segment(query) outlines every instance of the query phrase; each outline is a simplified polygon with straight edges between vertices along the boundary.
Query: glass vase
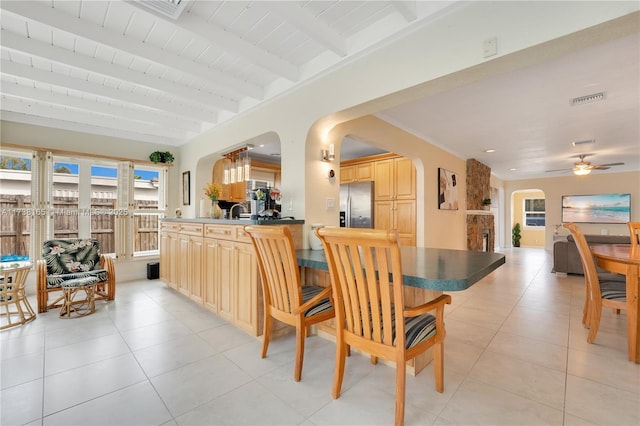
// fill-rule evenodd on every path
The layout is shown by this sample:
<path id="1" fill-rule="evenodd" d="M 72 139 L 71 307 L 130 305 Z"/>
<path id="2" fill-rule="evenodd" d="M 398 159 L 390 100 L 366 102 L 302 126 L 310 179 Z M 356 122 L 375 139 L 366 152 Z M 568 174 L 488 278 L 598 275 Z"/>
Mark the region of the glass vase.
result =
<path id="1" fill-rule="evenodd" d="M 210 211 L 210 217 L 214 219 L 221 219 L 222 217 L 222 211 L 218 204 L 218 200 L 213 201 L 212 199 L 212 205 Z"/>

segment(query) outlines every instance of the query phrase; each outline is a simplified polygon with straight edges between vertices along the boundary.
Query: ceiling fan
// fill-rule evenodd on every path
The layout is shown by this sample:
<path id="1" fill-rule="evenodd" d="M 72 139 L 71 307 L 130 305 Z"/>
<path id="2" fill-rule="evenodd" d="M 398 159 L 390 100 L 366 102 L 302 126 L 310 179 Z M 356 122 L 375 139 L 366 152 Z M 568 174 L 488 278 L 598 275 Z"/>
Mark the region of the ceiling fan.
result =
<path id="1" fill-rule="evenodd" d="M 575 163 L 573 168 L 564 169 L 546 170 L 546 172 L 550 172 L 573 171 L 577 175 L 585 175 L 589 174 L 593 170 L 604 170 L 608 169 L 613 166 L 625 165 L 622 162 L 605 164 L 593 165 L 588 161 L 583 160 L 588 156 L 591 156 L 595 154 L 581 154 L 576 157 L 580 160 Z"/>

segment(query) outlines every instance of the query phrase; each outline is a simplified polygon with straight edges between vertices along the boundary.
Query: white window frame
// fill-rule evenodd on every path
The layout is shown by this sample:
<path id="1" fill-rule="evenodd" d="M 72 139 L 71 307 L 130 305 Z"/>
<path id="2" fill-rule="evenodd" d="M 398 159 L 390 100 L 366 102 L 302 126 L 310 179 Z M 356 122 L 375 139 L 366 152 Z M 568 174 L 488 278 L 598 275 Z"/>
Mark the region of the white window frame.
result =
<path id="1" fill-rule="evenodd" d="M 546 227 L 546 198 L 538 196 L 536 197 L 527 197 L 523 198 L 522 210 L 523 214 L 522 221 L 524 229 L 536 231 L 544 231 Z M 541 226 L 535 226 L 527 225 L 527 214 L 533 214 L 540 215 L 540 214 L 544 215 L 545 221 L 545 225 Z M 532 205 L 536 200 L 543 200 L 545 203 L 545 210 L 541 212 L 542 211 L 530 211 L 526 209 L 527 201 L 532 201 Z"/>

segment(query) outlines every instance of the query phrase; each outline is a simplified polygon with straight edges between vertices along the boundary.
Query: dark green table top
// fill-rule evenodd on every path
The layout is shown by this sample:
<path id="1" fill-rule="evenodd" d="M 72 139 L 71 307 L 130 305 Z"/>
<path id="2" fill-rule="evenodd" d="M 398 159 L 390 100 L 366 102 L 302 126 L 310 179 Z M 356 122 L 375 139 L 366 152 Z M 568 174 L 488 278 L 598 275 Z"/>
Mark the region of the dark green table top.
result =
<path id="1" fill-rule="evenodd" d="M 456 291 L 465 290 L 500 266 L 505 263 L 505 254 L 459 250 L 413 247 L 401 247 L 401 253 L 404 284 L 415 287 L 432 290 L 449 291 Z M 305 250 L 296 250 L 298 265 L 305 267 L 324 270 L 329 270 L 323 250 Z"/>

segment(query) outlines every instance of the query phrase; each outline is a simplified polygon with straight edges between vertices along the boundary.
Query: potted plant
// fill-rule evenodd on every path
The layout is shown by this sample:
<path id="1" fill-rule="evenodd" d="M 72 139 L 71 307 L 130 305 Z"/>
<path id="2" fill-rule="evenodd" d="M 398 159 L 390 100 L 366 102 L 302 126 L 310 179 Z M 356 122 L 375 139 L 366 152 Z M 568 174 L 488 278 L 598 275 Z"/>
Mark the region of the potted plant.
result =
<path id="1" fill-rule="evenodd" d="M 521 228 L 519 223 L 517 223 L 513 226 L 512 233 L 512 241 L 513 247 L 520 247 L 521 232 Z"/>
<path id="2" fill-rule="evenodd" d="M 164 152 L 158 151 L 154 151 L 156 152 L 151 153 L 149 157 L 150 161 L 154 162 L 155 163 L 172 163 L 174 160 L 174 156 L 168 151 Z"/>
<path id="3" fill-rule="evenodd" d="M 490 198 L 484 198 L 482 202 L 485 210 L 490 210 L 491 203 L 492 203 Z"/>

